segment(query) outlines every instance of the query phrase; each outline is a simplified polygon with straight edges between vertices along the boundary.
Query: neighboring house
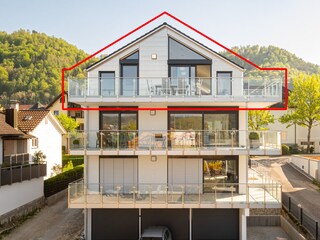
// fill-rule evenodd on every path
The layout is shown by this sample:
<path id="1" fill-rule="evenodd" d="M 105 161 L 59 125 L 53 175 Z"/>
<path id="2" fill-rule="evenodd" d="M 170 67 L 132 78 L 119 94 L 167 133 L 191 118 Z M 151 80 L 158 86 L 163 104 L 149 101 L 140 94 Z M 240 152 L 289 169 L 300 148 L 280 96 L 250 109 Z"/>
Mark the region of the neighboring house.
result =
<path id="1" fill-rule="evenodd" d="M 69 100 L 85 107 L 96 108 L 108 107 L 107 111 L 90 110 L 85 112 L 84 132 L 77 132 L 70 140 L 70 153 L 74 155 L 84 155 L 85 167 L 84 180 L 69 185 L 69 208 L 85 208 L 85 229 L 86 239 L 138 239 L 146 228 L 153 225 L 164 225 L 170 229 L 174 239 L 246 239 L 247 225 L 246 219 L 250 208 L 281 208 L 280 198 L 281 190 L 279 185 L 248 184 L 248 155 L 281 155 L 281 145 L 280 132 L 257 132 L 254 140 L 249 139 L 250 133 L 247 129 L 247 111 L 237 111 L 236 108 L 267 107 L 281 100 L 281 80 L 264 82 L 260 86 L 248 85 L 243 77 L 244 69 L 171 26 L 165 23 L 87 68 L 88 78 L 81 80 L 68 80 Z M 165 108 L 165 110 L 138 110 L 138 108 Z"/>
<path id="2" fill-rule="evenodd" d="M 271 111 L 271 114 L 273 114 L 276 120 L 274 124 L 269 124 L 268 126 L 269 130 L 281 130 L 282 140 L 282 144 L 292 145 L 296 144 L 302 148 L 306 149 L 307 147 L 307 140 L 308 128 L 297 125 L 293 125 L 288 128 L 286 128 L 287 124 L 281 124 L 279 120 L 280 117 L 287 113 L 288 113 L 288 109 L 287 111 Z M 320 153 L 320 126 L 317 126 L 312 128 L 310 142 L 311 142 L 310 146 L 315 148 L 314 149 L 315 154 L 316 153 Z"/>
<path id="3" fill-rule="evenodd" d="M 62 165 L 62 135 L 67 133 L 66 132 L 56 117 L 53 116 L 49 110 L 22 110 L 17 112 L 18 118 L 18 128 L 25 133 L 30 134 L 35 137 L 29 140 L 28 141 L 28 145 L 29 151 L 33 156 L 35 152 L 41 151 L 46 155 L 47 169 L 47 178 L 53 175 L 52 167 L 56 164 Z"/>
<path id="4" fill-rule="evenodd" d="M 26 134 L 17 128 L 17 122 L 11 121 L 16 113 L 11 109 L 7 111 L 7 115 L 0 113 L 0 224 L 3 224 L 8 221 L 13 217 L 29 213 L 41 203 L 43 198 L 43 191 L 44 177 L 46 174 L 46 164 L 40 163 L 33 163 L 31 157 L 31 153 L 27 142 L 34 138 L 34 136 Z"/>
<path id="5" fill-rule="evenodd" d="M 46 109 L 49 110 L 55 116 L 59 115 L 61 113 L 65 114 L 77 121 L 79 124 L 78 130 L 83 130 L 84 128 L 84 116 L 83 111 L 79 110 L 80 111 L 72 110 L 68 111 L 62 109 L 62 94 L 60 94 L 52 100 L 47 106 Z M 68 101 L 68 95 L 66 91 L 64 95 L 65 97 L 65 106 L 67 106 L 70 108 L 81 108 L 81 106 L 80 105 L 69 102 Z M 62 142 L 62 146 L 65 146 L 65 151 L 69 151 L 68 142 L 68 136 L 66 133 L 63 137 Z"/>

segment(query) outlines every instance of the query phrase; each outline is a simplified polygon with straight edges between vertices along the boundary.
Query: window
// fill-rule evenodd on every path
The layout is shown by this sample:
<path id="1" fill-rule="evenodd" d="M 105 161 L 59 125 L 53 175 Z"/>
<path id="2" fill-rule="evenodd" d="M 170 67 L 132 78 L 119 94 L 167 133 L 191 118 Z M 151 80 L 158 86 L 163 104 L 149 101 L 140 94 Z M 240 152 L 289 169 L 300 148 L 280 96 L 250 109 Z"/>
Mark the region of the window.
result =
<path id="1" fill-rule="evenodd" d="M 173 95 L 211 95 L 211 68 L 212 60 L 210 60 L 173 39 L 169 37 L 169 58 L 168 62 L 169 68 L 170 86 Z"/>
<path id="2" fill-rule="evenodd" d="M 134 139 L 137 135 L 136 131 L 138 126 L 137 121 L 138 117 L 137 116 L 137 112 L 101 112 L 100 121 L 100 129 L 106 131 L 103 131 L 104 135 L 104 141 L 107 145 L 107 147 L 117 148 L 119 143 L 119 148 L 126 148 L 132 144 L 135 139 Z"/>
<path id="3" fill-rule="evenodd" d="M 206 58 L 198 53 L 185 46 L 177 41 L 171 38 L 169 38 L 169 59 L 189 59 L 206 60 Z"/>
<path id="4" fill-rule="evenodd" d="M 287 131 L 282 131 L 281 134 L 281 140 L 287 140 Z"/>
<path id="5" fill-rule="evenodd" d="M 38 148 L 38 138 L 32 138 L 32 148 Z"/>
<path id="6" fill-rule="evenodd" d="M 115 96 L 115 73 L 113 72 L 99 72 L 100 78 L 100 88 L 101 96 Z"/>
<path id="7" fill-rule="evenodd" d="M 120 80 L 121 85 L 120 94 L 123 96 L 135 96 L 139 94 L 138 89 L 138 82 L 139 72 L 138 74 L 139 68 L 139 51 L 136 51 L 130 55 L 125 58 L 120 60 L 121 68 L 121 82 Z"/>
<path id="8" fill-rule="evenodd" d="M 57 116 L 59 115 L 59 110 L 54 110 L 54 115 Z"/>
<path id="9" fill-rule="evenodd" d="M 237 160 L 233 159 L 213 159 L 215 160 L 208 159 L 204 159 L 203 164 L 203 176 L 204 188 L 204 192 L 213 192 L 214 190 L 219 191 L 219 190 L 223 191 L 230 190 L 231 192 L 231 189 L 225 186 L 225 183 L 237 183 L 238 181 L 238 171 Z"/>
<path id="10" fill-rule="evenodd" d="M 217 95 L 232 95 L 232 72 L 217 72 Z"/>

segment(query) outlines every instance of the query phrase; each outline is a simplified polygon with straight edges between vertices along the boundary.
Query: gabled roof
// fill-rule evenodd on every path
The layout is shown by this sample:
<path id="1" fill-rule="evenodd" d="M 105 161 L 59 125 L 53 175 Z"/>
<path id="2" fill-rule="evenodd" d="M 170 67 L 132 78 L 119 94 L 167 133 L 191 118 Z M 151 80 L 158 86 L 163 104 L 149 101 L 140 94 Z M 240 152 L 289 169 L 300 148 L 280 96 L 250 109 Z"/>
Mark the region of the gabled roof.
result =
<path id="1" fill-rule="evenodd" d="M 55 97 L 46 107 L 46 109 L 49 109 L 53 104 L 54 106 L 54 103 L 62 97 L 62 93 L 61 93 Z M 67 95 L 67 91 L 64 91 L 64 94 Z"/>
<path id="2" fill-rule="evenodd" d="M 10 125 L 6 123 L 5 116 L 5 114 L 0 113 L 0 136 L 22 136 L 25 134 L 19 130 L 18 130 L 14 128 Z"/>
<path id="3" fill-rule="evenodd" d="M 138 38 L 127 44 L 115 51 L 96 62 L 86 68 L 86 70 L 88 70 L 97 65 L 103 62 L 112 57 L 116 54 L 132 45 L 136 43 L 140 40 L 147 36 L 152 34 L 164 27 L 166 27 L 165 26 L 170 28 L 174 31 L 194 42 L 204 48 L 216 55 L 222 58 L 228 62 L 242 69 L 244 69 L 243 67 L 236 63 L 232 61 L 215 51 L 203 44 L 194 39 L 186 34 L 175 28 L 165 22 L 164 23 L 160 25 L 148 32 Z"/>
<path id="4" fill-rule="evenodd" d="M 30 132 L 34 130 L 42 120 L 46 117 L 49 112 L 49 110 L 20 110 L 22 111 L 18 111 L 18 127 L 21 131 L 26 132 Z"/>

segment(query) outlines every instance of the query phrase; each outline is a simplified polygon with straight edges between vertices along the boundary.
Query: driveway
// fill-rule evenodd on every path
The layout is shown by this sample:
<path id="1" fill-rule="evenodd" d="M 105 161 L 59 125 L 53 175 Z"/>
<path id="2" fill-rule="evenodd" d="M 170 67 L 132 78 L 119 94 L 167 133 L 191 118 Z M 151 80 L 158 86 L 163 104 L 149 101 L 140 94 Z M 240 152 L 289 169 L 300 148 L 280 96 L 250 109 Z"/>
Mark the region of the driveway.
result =
<path id="1" fill-rule="evenodd" d="M 314 185 L 311 181 L 300 173 L 287 163 L 287 158 L 281 157 L 282 158 L 257 159 L 260 163 L 264 165 L 270 169 L 272 178 L 276 180 L 282 184 L 282 191 L 287 193 L 294 199 L 301 204 L 305 211 L 315 219 L 320 220 L 320 192 L 318 191 L 318 187 Z"/>
<path id="2" fill-rule="evenodd" d="M 70 240 L 75 239 L 79 236 L 83 229 L 83 222 L 84 218 L 82 209 L 67 209 L 67 199 L 66 197 L 53 205 L 45 207 L 37 214 L 12 231 L 9 235 L 4 238 L 6 240 L 28 239 L 29 240 Z"/>

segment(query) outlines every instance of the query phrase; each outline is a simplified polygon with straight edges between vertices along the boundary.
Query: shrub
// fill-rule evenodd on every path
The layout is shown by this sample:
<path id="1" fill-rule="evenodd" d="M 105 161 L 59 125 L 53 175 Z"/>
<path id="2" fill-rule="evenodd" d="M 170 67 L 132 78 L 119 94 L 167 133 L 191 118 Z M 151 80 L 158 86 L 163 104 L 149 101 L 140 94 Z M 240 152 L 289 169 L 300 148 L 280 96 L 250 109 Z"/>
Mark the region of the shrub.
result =
<path id="1" fill-rule="evenodd" d="M 311 152 L 309 153 L 314 153 L 314 147 L 312 145 L 309 150 Z"/>
<path id="2" fill-rule="evenodd" d="M 289 155 L 290 154 L 290 150 L 289 146 L 285 145 L 287 144 L 282 144 L 282 155 Z"/>
<path id="3" fill-rule="evenodd" d="M 45 180 L 44 183 L 44 191 L 45 197 L 47 197 L 59 192 L 67 188 L 69 183 L 79 179 L 83 177 L 83 171 L 84 167 L 83 165 L 79 165 L 79 166 L 65 172 L 59 174 L 51 178 Z"/>
<path id="4" fill-rule="evenodd" d="M 291 146 L 290 145 L 289 150 L 290 154 L 298 154 L 299 152 L 299 148 L 297 144 L 295 144 Z"/>
<path id="5" fill-rule="evenodd" d="M 64 166 L 68 165 L 69 161 L 72 161 L 72 163 L 74 167 L 80 165 L 82 165 L 84 162 L 84 157 L 82 156 L 65 155 L 63 155 L 63 156 L 62 163 L 62 167 L 66 167 Z"/>
<path id="6" fill-rule="evenodd" d="M 45 161 L 46 157 L 46 156 L 41 150 L 36 152 L 35 152 L 32 158 L 34 163 L 43 163 Z"/>
<path id="7" fill-rule="evenodd" d="M 259 140 L 260 138 L 259 134 L 256 132 L 250 132 L 249 137 L 250 140 Z"/>
<path id="8" fill-rule="evenodd" d="M 80 140 L 77 139 L 73 140 L 73 144 L 76 145 L 80 144 L 79 143 L 79 141 Z"/>
<path id="9" fill-rule="evenodd" d="M 62 170 L 62 172 L 65 172 L 74 168 L 73 164 L 74 163 L 70 160 L 67 165 L 64 166 Z"/>

